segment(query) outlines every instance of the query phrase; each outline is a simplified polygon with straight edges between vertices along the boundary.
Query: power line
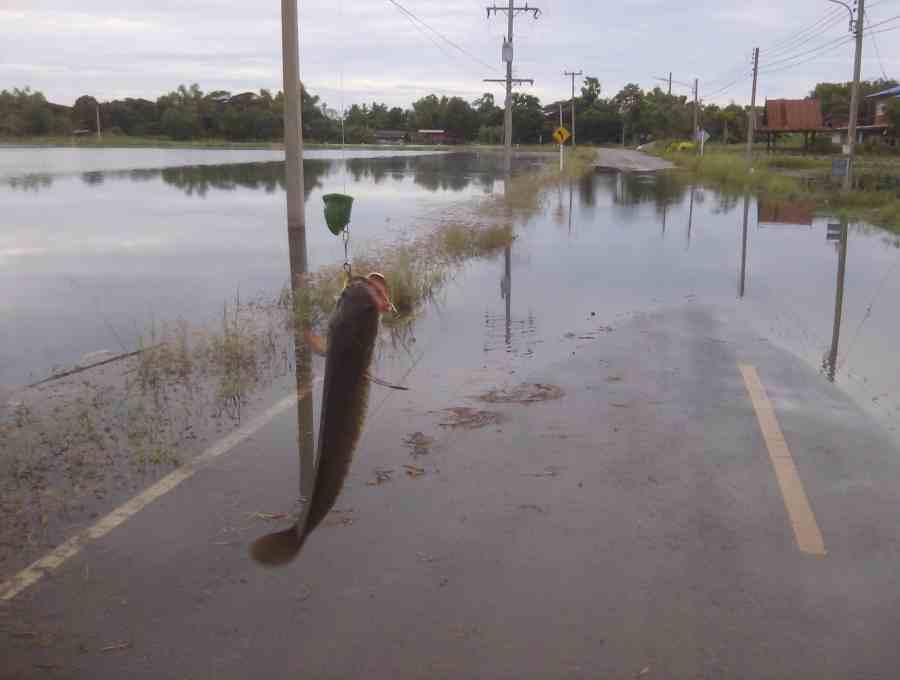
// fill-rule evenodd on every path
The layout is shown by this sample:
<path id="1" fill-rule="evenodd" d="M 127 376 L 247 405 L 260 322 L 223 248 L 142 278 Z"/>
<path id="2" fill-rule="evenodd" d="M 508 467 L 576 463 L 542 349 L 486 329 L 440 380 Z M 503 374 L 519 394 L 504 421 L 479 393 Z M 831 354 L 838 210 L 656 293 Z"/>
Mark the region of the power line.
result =
<path id="1" fill-rule="evenodd" d="M 771 61 L 766 64 L 766 68 L 777 66 L 790 62 L 795 59 L 814 53 L 818 53 L 847 39 L 847 35 L 843 35 L 810 49 L 785 57 Z"/>
<path id="2" fill-rule="evenodd" d="M 719 95 L 724 93 L 738 85 L 750 79 L 752 73 L 745 75 L 718 89 L 711 93 L 705 93 L 705 98 L 711 98 Z"/>
<path id="3" fill-rule="evenodd" d="M 882 75 L 886 81 L 888 77 L 886 73 L 878 45 L 877 41 L 874 34 L 869 33 L 868 35 L 871 39 L 877 58 Z M 871 30 L 871 24 L 869 21 L 868 14 L 866 14 L 864 18 L 869 25 L 869 29 Z"/>
<path id="4" fill-rule="evenodd" d="M 895 16 L 881 21 L 873 24 L 869 23 L 869 28 L 872 29 L 897 20 L 900 19 L 900 14 Z"/>
<path id="5" fill-rule="evenodd" d="M 831 10 L 811 25 L 791 35 L 784 39 L 777 41 L 768 47 L 761 50 L 769 54 L 775 54 L 790 50 L 797 46 L 797 41 L 806 39 L 811 35 L 814 37 L 820 35 L 820 33 L 843 19 L 843 9 L 839 7 Z"/>
<path id="6" fill-rule="evenodd" d="M 841 42 L 836 45 L 829 45 L 820 50 L 815 54 L 804 59 L 773 68 L 760 69 L 760 72 L 768 75 L 788 70 L 815 60 L 819 58 L 821 52 L 827 49 L 831 49 L 851 43 L 854 41 L 853 36 L 844 36 Z"/>
<path id="7" fill-rule="evenodd" d="M 392 4 L 408 18 L 412 21 L 422 25 L 446 43 L 461 53 L 488 69 L 496 71 L 497 67 L 486 62 L 435 29 L 426 22 L 402 5 L 396 0 L 387 0 Z"/>
<path id="8" fill-rule="evenodd" d="M 789 56 L 798 48 L 822 37 L 824 32 L 836 25 L 841 24 L 844 18 L 842 15 L 839 15 L 803 39 L 793 43 L 789 46 L 777 50 L 766 52 L 767 57 L 772 58 L 772 57 L 779 58 Z"/>

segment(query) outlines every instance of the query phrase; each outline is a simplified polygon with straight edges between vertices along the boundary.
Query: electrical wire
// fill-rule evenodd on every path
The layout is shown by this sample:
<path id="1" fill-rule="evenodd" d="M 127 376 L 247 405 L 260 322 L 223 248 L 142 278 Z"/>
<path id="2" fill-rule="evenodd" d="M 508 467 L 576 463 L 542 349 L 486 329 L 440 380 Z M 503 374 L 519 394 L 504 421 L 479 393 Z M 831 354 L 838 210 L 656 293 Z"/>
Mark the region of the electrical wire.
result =
<path id="1" fill-rule="evenodd" d="M 821 52 L 825 49 L 835 49 L 840 46 L 854 42 L 853 36 L 847 36 L 843 38 L 843 42 L 833 46 L 830 45 L 820 50 L 816 53 L 804 59 L 773 68 L 760 69 L 760 74 L 767 74 L 767 75 L 788 70 L 815 60 L 819 58 Z"/>
<path id="2" fill-rule="evenodd" d="M 486 62 L 469 51 L 454 41 L 445 36 L 398 2 L 397 0 L 387 0 L 392 4 L 411 21 L 424 27 L 443 41 L 464 55 L 486 68 L 493 71 L 500 71 L 497 67 Z"/>
<path id="3" fill-rule="evenodd" d="M 769 52 L 778 52 L 783 48 L 793 45 L 793 41 L 806 36 L 811 32 L 815 33 L 821 24 L 829 22 L 839 16 L 843 16 L 843 8 L 837 7 L 829 10 L 821 17 L 811 25 L 776 41 L 763 49 Z"/>
<path id="4" fill-rule="evenodd" d="M 798 58 L 804 57 L 811 54 L 817 54 L 829 48 L 845 42 L 854 40 L 852 36 L 840 36 L 820 45 L 796 54 L 769 62 L 767 62 L 765 68 L 767 69 L 789 63 Z"/>
<path id="5" fill-rule="evenodd" d="M 885 80 L 888 80 L 888 78 L 883 62 L 878 45 L 877 41 L 874 34 L 867 33 L 867 37 L 870 37 L 874 48 L 882 75 Z M 865 14 L 864 18 L 870 29 L 871 29 L 871 25 L 869 21 L 868 14 Z"/>
<path id="6" fill-rule="evenodd" d="M 900 19 L 900 15 L 896 15 L 896 16 L 883 20 L 873 24 L 869 23 L 869 29 L 878 28 L 878 27 Z M 868 17 L 865 18 L 868 20 Z"/>

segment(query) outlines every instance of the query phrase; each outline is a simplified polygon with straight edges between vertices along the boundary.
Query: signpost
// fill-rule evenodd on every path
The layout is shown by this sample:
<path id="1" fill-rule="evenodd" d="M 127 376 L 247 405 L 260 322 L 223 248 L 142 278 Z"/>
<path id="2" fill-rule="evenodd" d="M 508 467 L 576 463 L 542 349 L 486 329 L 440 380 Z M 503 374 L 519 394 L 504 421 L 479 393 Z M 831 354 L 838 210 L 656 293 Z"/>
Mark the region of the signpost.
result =
<path id="1" fill-rule="evenodd" d="M 841 241 L 842 239 L 844 229 L 842 224 L 838 223 L 830 223 L 827 225 L 826 240 L 829 241 Z"/>
<path id="2" fill-rule="evenodd" d="M 702 156 L 704 152 L 704 147 L 705 143 L 710 137 L 709 133 L 705 129 L 700 129 L 697 135 L 700 146 L 700 155 Z"/>
<path id="3" fill-rule="evenodd" d="M 849 165 L 849 157 L 843 157 L 841 158 L 832 158 L 832 169 L 831 174 L 832 178 L 843 178 L 847 176 Z"/>
<path id="4" fill-rule="evenodd" d="M 562 106 L 560 103 L 560 126 L 555 129 L 552 135 L 553 139 L 558 143 L 560 155 L 560 173 L 562 173 L 564 169 L 564 147 L 566 140 L 571 136 L 567 129 L 562 126 Z"/>

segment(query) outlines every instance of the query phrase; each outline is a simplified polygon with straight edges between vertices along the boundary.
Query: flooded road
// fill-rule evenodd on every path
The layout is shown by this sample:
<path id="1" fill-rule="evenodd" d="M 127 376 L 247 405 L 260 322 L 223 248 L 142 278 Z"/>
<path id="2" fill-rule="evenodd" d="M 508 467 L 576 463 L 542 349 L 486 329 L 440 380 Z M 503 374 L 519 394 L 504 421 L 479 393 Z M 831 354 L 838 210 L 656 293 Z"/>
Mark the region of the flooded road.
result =
<path id="1" fill-rule="evenodd" d="M 322 387 L 296 392 L 292 359 L 223 440 L 212 440 L 186 476 L 164 477 L 113 520 L 68 511 L 91 538 L 34 571 L 1 614 L 9 616 L 10 677 L 26 677 L 40 664 L 78 678 L 159 675 L 349 677 L 368 671 L 379 677 L 549 677 L 746 678 L 892 677 L 897 664 L 896 564 L 900 541 L 895 519 L 900 462 L 892 435 L 900 394 L 900 360 L 891 349 L 900 331 L 891 303 L 900 291 L 900 250 L 895 235 L 851 224 L 845 241 L 828 240 L 830 218 L 813 216 L 803 205 L 760 202 L 745 199 L 690 185 L 677 175 L 600 170 L 547 188 L 539 202 L 514 203 L 500 216 L 514 222 L 516 240 L 504 250 L 454 263 L 411 323 L 383 331 L 372 372 L 409 392 L 373 386 L 366 424 L 355 456 L 329 494 L 330 510 L 294 562 L 278 570 L 260 569 L 246 554 L 253 539 L 291 524 L 297 496 L 310 497 L 311 434 Z M 265 162 L 110 171 L 96 182 L 74 174 L 39 187 L 0 186 L 15 208 L 9 240 L 2 241 L 4 306 L 4 380 L 15 385 L 122 339 L 121 350 L 131 349 L 148 320 L 214 318 L 238 288 L 247 299 L 274 300 L 291 277 L 279 165 Z M 414 240 L 446 218 L 495 220 L 490 207 L 503 192 L 497 157 L 438 155 L 306 162 L 309 269 L 341 262 L 343 250 L 322 223 L 320 193 L 345 190 L 355 196 L 352 244 L 358 255 L 370 244 Z M 841 246 L 846 254 L 834 385 L 823 363 L 832 348 Z M 92 227 L 85 206 L 102 199 L 104 222 Z M 81 232 L 59 226 L 76 214 Z M 4 577 L 25 565 L 10 557 Z"/>

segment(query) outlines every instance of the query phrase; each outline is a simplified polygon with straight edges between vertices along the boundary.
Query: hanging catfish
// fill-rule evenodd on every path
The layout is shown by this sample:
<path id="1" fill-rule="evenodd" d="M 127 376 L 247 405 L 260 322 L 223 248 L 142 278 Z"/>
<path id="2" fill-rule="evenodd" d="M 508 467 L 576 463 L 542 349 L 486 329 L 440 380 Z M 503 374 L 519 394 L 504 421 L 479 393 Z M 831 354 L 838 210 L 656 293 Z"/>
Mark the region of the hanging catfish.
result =
<path id="1" fill-rule="evenodd" d="M 251 555 L 258 562 L 272 566 L 287 563 L 296 556 L 310 532 L 320 523 L 332 508 L 342 489 L 365 420 L 370 380 L 369 372 L 381 314 L 393 309 L 384 277 L 377 272 L 364 277 L 352 276 L 340 297 L 329 325 L 327 350 L 316 463 L 315 486 L 312 498 L 308 499 L 298 522 L 289 529 L 264 536 L 256 540 L 251 547 Z"/>

